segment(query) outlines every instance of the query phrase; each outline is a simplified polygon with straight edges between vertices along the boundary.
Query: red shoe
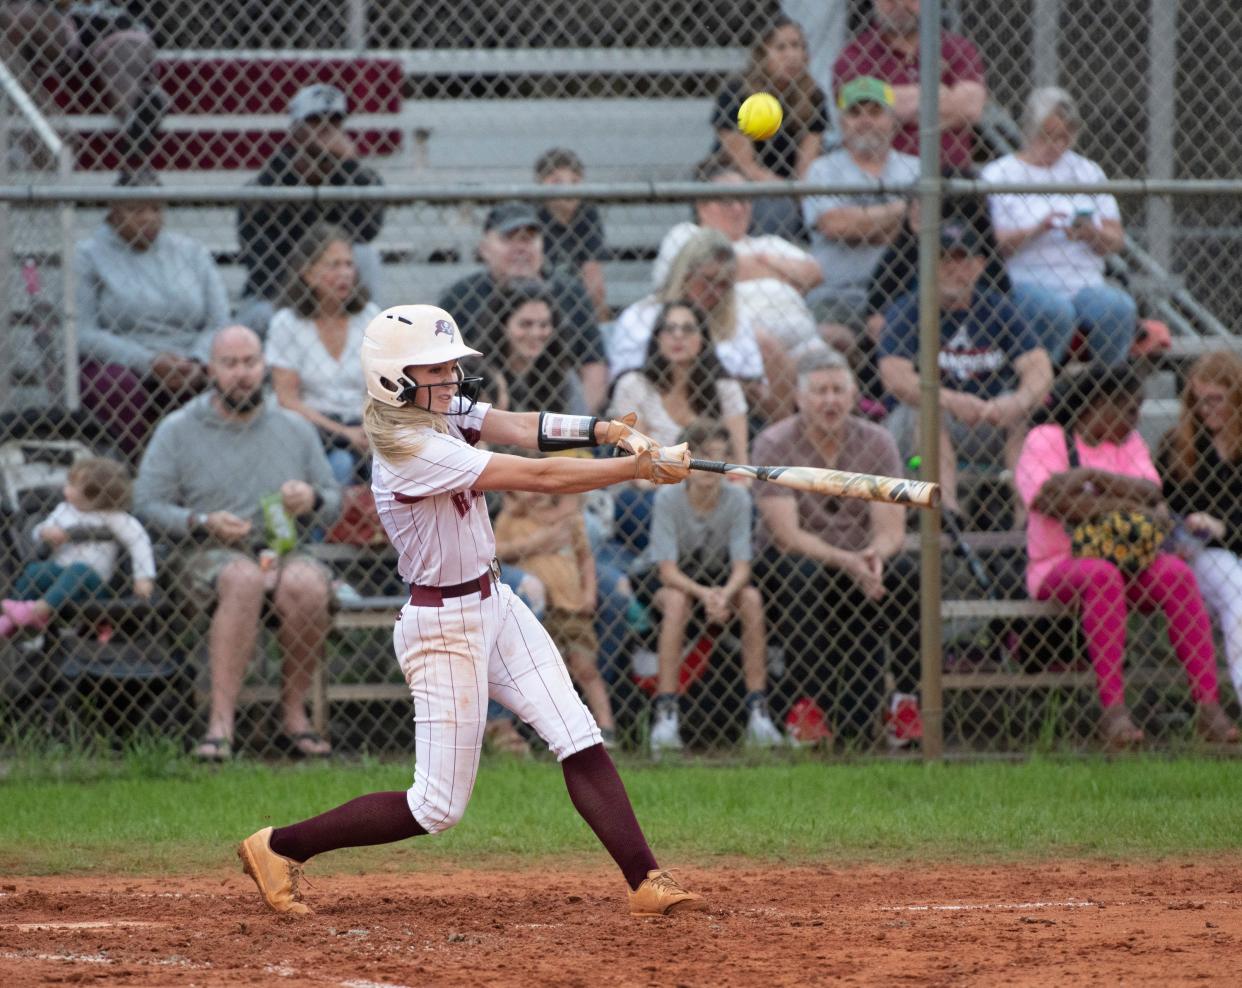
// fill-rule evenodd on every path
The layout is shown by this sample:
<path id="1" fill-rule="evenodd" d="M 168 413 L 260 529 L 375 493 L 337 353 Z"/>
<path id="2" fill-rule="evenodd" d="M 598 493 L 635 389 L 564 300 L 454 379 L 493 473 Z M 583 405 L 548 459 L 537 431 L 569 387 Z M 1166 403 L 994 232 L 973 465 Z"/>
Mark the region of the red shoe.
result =
<path id="1" fill-rule="evenodd" d="M 916 742 L 921 741 L 923 734 L 920 711 L 917 699 L 912 694 L 894 694 L 891 705 L 884 715 L 885 736 L 887 747 L 895 750 L 905 748 Z"/>
<path id="2" fill-rule="evenodd" d="M 804 697 L 796 702 L 790 710 L 786 718 L 786 734 L 791 746 L 800 747 L 830 742 L 834 736 L 825 719 L 823 712 L 813 700 Z"/>

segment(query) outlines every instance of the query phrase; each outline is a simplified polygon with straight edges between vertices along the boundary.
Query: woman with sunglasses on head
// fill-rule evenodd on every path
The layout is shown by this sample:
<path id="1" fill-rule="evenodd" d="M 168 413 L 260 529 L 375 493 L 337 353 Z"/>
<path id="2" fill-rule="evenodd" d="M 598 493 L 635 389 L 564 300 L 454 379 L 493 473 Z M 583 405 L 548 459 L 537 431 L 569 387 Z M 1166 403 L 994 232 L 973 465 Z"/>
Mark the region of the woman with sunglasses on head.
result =
<path id="1" fill-rule="evenodd" d="M 1242 488 L 1242 356 L 1226 351 L 1205 354 L 1192 365 L 1182 397 L 1178 424 L 1164 436 L 1158 449 L 1157 463 L 1170 509 L 1181 518 L 1182 532 L 1189 536 L 1177 543 L 1193 570 L 1209 612 L 1219 621 L 1223 635 L 1227 662 L 1236 695 L 1242 699 L 1242 500 L 1238 499 Z"/>
<path id="2" fill-rule="evenodd" d="M 707 418 L 723 424 L 729 434 L 728 455 L 732 462 L 747 463 L 747 403 L 741 385 L 726 374 L 712 347 L 706 315 L 698 305 L 687 299 L 677 299 L 663 305 L 648 343 L 646 360 L 641 368 L 621 374 L 614 386 L 608 414 L 620 409 L 641 408 L 639 424 L 644 432 L 666 446 L 675 443 L 679 434 L 696 418 Z"/>
<path id="3" fill-rule="evenodd" d="M 303 864 L 313 856 L 336 848 L 387 843 L 449 829 L 464 815 L 477 774 L 489 698 L 499 701 L 532 725 L 560 759 L 571 801 L 621 868 L 628 885 L 630 913 L 647 916 L 706 907 L 701 897 L 686 890 L 656 864 L 592 716 L 577 695 L 561 657 L 535 616 L 496 577 L 495 542 L 483 492 L 580 493 L 639 477 L 657 484 L 678 483 L 689 474 L 689 456 L 685 447 L 662 448 L 624 422 L 547 412 L 505 413 L 473 400 L 480 378 L 465 378 L 460 361 L 482 355 L 464 344 L 453 317 L 432 305 L 406 305 L 384 310 L 367 327 L 361 357 L 369 397 L 364 407 L 364 424 L 373 454 L 372 485 L 381 519 L 398 554 L 400 574 L 411 590 L 394 629 L 394 649 L 415 705 L 415 774 L 408 791 L 370 793 L 295 826 L 261 829 L 243 842 L 238 853 L 269 907 L 290 916 L 310 913 L 297 891 Z M 480 441 L 552 452 L 609 443 L 633 455 L 619 458 L 521 457 L 477 450 Z"/>

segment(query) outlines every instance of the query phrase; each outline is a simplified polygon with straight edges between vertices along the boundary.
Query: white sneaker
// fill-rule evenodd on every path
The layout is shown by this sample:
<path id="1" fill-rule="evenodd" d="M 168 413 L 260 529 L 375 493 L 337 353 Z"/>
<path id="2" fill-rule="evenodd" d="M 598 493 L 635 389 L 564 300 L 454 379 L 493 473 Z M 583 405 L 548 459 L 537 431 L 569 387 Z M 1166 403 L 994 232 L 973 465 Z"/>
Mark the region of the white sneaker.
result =
<path id="1" fill-rule="evenodd" d="M 775 725 L 766 710 L 754 708 L 750 713 L 746 736 L 746 741 L 748 745 L 765 748 L 783 746 L 785 742 L 785 738 Z"/>
<path id="2" fill-rule="evenodd" d="M 679 732 L 679 719 L 676 710 L 675 709 L 657 710 L 651 731 L 650 744 L 653 752 L 672 750 L 679 750 L 683 747 Z"/>

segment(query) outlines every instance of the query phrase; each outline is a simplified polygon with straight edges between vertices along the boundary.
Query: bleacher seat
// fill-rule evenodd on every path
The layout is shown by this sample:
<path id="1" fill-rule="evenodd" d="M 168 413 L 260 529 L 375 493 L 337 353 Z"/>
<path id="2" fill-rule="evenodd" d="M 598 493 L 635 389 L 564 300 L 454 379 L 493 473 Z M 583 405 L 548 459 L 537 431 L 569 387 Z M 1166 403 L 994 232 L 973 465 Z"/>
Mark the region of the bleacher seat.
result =
<path id="1" fill-rule="evenodd" d="M 158 138 L 151 162 L 158 170 L 227 171 L 260 169 L 287 131 L 288 102 L 301 87 L 315 83 L 331 83 L 348 94 L 352 126 L 346 128 L 366 158 L 382 158 L 398 154 L 403 146 L 403 128 L 382 125 L 373 118 L 397 115 L 402 107 L 403 67 L 397 59 L 370 56 L 303 58 L 176 54 L 166 53 L 156 63 L 157 76 L 170 101 L 169 115 Z M 50 75 L 43 82 L 51 101 L 77 135 L 76 157 L 79 170 L 116 170 L 121 164 L 116 123 L 99 103 L 100 86 L 86 72 Z M 258 126 L 255 117 L 272 117 Z"/>

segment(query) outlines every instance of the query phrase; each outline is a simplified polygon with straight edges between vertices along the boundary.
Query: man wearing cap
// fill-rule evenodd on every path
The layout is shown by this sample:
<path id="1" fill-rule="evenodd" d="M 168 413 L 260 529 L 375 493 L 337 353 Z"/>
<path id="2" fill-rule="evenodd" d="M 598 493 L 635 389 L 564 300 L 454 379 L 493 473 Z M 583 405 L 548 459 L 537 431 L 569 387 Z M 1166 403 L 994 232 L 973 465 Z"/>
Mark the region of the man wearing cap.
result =
<path id="1" fill-rule="evenodd" d="M 241 262 L 249 272 L 237 318 L 262 334 L 271 316 L 274 302 L 286 280 L 285 260 L 303 235 L 318 221 L 338 226 L 352 235 L 360 278 L 375 298 L 378 290 L 379 263 L 377 253 L 369 246 L 382 228 L 384 209 L 381 203 L 318 203 L 302 202 L 244 203 L 237 214 Z M 384 184 L 378 173 L 360 163 L 357 148 L 342 128 L 347 114 L 346 96 L 338 87 L 317 83 L 300 89 L 289 105 L 291 124 L 287 137 L 251 183 L 259 187 L 320 186 L 371 186 Z"/>
<path id="2" fill-rule="evenodd" d="M 884 81 L 893 87 L 895 113 L 898 124 L 893 146 L 900 152 L 917 156 L 919 89 L 923 74 L 919 58 L 919 22 L 920 0 L 873 0 L 873 23 L 843 48 L 833 66 L 833 89 L 840 97 L 846 84 L 859 77 L 870 76 Z M 971 165 L 975 144 L 974 128 L 980 121 L 987 96 L 983 60 L 974 44 L 959 34 L 942 29 L 940 42 L 939 89 L 939 116 L 942 164 L 964 169 Z"/>
<path id="3" fill-rule="evenodd" d="M 901 229 L 907 210 L 907 197 L 881 190 L 886 187 L 909 185 L 917 180 L 920 168 L 917 158 L 893 150 L 892 142 L 897 125 L 892 87 L 876 78 L 856 78 L 842 88 L 838 102 L 841 113 L 842 146 L 815 160 L 809 168 L 806 181 L 854 186 L 867 191 L 860 195 L 807 196 L 802 205 L 805 225 L 811 232 L 811 248 L 825 279 L 810 296 L 812 303 L 831 301 L 856 307 L 859 320 L 865 318 L 867 288 L 876 262 Z"/>
<path id="4" fill-rule="evenodd" d="M 942 226 L 938 285 L 941 311 L 939 364 L 941 413 L 940 458 L 944 510 L 960 513 L 956 479 L 958 458 L 977 463 L 1015 465 L 1033 410 L 1046 398 L 1052 383 L 1052 362 L 1033 330 L 1006 298 L 978 282 L 987 262 L 983 244 L 974 228 L 958 222 Z M 905 461 L 922 449 L 918 433 L 919 375 L 917 368 L 919 303 L 917 291 L 898 299 L 888 310 L 878 349 L 880 376 L 886 391 L 901 402 L 887 419 Z"/>
<path id="5" fill-rule="evenodd" d="M 601 335 L 595 319 L 593 302 L 581 280 L 562 271 L 545 271 L 543 228 L 539 215 L 531 205 L 517 201 L 498 204 L 488 212 L 477 252 L 485 268 L 450 285 L 439 299 L 439 306 L 452 314 L 467 337 L 480 340 L 483 352 L 500 353 L 504 342 L 497 334 L 500 327 L 489 326 L 485 317 L 495 288 L 516 279 L 543 280 L 558 307 L 558 325 L 580 376 L 586 412 L 595 413 L 602 409 L 607 389 L 607 371 Z"/>

